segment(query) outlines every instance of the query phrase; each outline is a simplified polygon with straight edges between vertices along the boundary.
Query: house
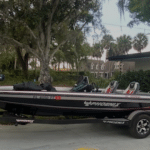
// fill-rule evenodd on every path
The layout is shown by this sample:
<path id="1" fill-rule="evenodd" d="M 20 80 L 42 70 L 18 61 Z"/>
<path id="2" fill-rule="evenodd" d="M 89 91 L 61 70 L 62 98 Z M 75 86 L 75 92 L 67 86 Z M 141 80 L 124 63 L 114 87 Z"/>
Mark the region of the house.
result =
<path id="1" fill-rule="evenodd" d="M 131 71 L 135 70 L 135 62 L 133 61 L 120 61 L 119 56 L 114 56 L 110 58 L 107 59 L 111 59 L 114 61 L 107 61 L 105 62 L 101 60 L 97 60 L 89 59 L 85 62 L 82 62 L 79 67 L 79 71 L 88 71 L 94 75 L 94 77 L 99 78 L 97 77 L 107 78 L 111 78 L 113 75 L 115 71 L 119 71 L 120 73 L 124 73 L 130 70 Z M 33 69 L 32 70 L 36 68 L 40 68 L 40 62 L 35 58 L 30 58 L 29 61 L 29 69 Z M 61 66 L 59 71 L 69 71 L 68 67 L 64 68 L 64 64 L 66 63 L 63 63 L 63 69 Z M 114 57 L 117 57 L 116 62 L 114 58 Z M 54 69 L 55 70 L 51 64 L 50 67 Z M 76 70 L 76 68 L 73 69 Z M 67 64 L 66 65 L 67 67 Z"/>
<path id="2" fill-rule="evenodd" d="M 85 62 L 81 63 L 80 67 L 79 68 L 80 71 L 88 71 L 94 75 L 96 77 L 100 76 L 99 75 L 99 72 L 101 67 L 104 63 L 104 61 L 100 60 L 96 60 L 88 59 L 87 62 Z"/>
<path id="3" fill-rule="evenodd" d="M 132 71 L 135 70 L 135 63 L 133 62 L 127 62 L 113 61 L 109 61 L 105 62 L 100 60 L 99 61 L 95 60 L 88 60 L 87 63 L 82 63 L 82 65 L 80 65 L 80 71 L 88 71 L 94 75 L 95 77 L 110 78 L 112 77 L 115 71 L 120 71 L 118 72 L 124 73 L 128 71 Z"/>
<path id="4" fill-rule="evenodd" d="M 124 73 L 128 71 L 133 71 L 135 68 L 135 63 L 133 62 L 127 62 L 113 61 L 114 62 L 110 61 L 108 61 L 104 63 L 104 69 L 101 73 L 100 71 L 101 75 L 101 77 L 106 78 L 111 78 L 113 75 L 115 71 L 119 71 L 120 73 Z"/>
<path id="5" fill-rule="evenodd" d="M 126 55 L 114 56 L 106 58 L 110 61 L 120 61 L 124 63 L 127 62 L 134 62 L 135 64 L 135 71 L 141 70 L 146 71 L 146 70 L 150 70 L 150 64 L 149 66 L 150 62 L 150 52 L 146 52 L 142 53 L 130 54 Z"/>

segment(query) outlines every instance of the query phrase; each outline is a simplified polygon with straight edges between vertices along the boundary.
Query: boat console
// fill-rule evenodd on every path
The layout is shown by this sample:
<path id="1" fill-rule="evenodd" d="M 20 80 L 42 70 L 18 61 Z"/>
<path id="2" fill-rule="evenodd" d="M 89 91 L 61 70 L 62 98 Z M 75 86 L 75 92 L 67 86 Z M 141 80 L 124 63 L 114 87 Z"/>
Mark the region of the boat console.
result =
<path id="1" fill-rule="evenodd" d="M 89 81 L 87 76 L 80 76 L 78 81 L 75 85 L 71 90 L 71 91 L 76 92 L 91 92 L 92 90 L 93 88 L 94 90 L 94 86 L 89 84 Z"/>

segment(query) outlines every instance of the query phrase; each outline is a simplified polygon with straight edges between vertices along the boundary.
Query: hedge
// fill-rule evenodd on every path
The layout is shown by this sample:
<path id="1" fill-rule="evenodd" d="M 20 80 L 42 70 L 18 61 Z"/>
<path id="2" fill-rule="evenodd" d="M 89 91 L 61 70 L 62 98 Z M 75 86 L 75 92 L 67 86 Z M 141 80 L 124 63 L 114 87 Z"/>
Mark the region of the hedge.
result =
<path id="1" fill-rule="evenodd" d="M 122 89 L 126 89 L 130 82 L 136 81 L 134 82 L 139 82 L 140 86 L 140 90 L 144 92 L 146 92 L 150 91 L 150 70 L 146 71 L 140 70 L 141 71 L 136 71 L 130 72 L 130 71 L 126 73 L 119 75 L 118 73 L 117 77 L 116 75 L 114 79 L 118 81 L 119 81 L 119 87 L 117 88 Z"/>
<path id="2" fill-rule="evenodd" d="M 74 86 L 74 85 L 77 81 L 80 75 L 88 76 L 89 78 L 89 82 L 91 83 L 95 83 L 97 87 L 104 88 L 109 84 L 110 80 L 105 79 L 101 78 L 96 78 L 89 72 L 80 72 L 66 71 L 66 72 L 50 70 L 50 75 L 51 75 L 53 79 L 53 83 L 51 83 L 55 86 Z M 18 83 L 30 81 L 35 81 L 34 79 L 36 79 L 36 82 L 38 85 L 38 79 L 40 72 L 40 70 L 35 71 L 29 70 L 28 75 L 28 79 L 25 79 L 23 74 L 21 70 L 14 70 L 10 71 L 6 71 L 2 73 L 5 75 L 5 80 L 1 82 L 0 81 L 0 85 L 12 85 Z"/>

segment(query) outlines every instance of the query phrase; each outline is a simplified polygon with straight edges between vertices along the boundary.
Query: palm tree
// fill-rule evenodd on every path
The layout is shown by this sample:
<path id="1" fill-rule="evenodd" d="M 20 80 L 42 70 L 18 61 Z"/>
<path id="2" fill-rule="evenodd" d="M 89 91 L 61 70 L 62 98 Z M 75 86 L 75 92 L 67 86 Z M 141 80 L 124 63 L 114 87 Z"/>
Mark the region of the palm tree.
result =
<path id="1" fill-rule="evenodd" d="M 110 53 L 112 53 L 111 45 L 112 46 L 113 41 L 115 41 L 112 36 L 112 35 L 107 34 L 105 35 L 104 35 L 101 41 L 101 43 L 102 49 L 106 49 L 107 50 L 106 55 L 106 57 L 109 57 L 114 55 Z"/>
<path id="2" fill-rule="evenodd" d="M 104 51 L 102 46 L 100 42 L 99 43 L 95 43 L 93 47 L 93 57 L 96 57 L 97 59 L 102 57 L 102 55 Z"/>
<path id="3" fill-rule="evenodd" d="M 97 59 L 97 65 L 100 66 L 100 63 L 99 58 L 101 58 L 104 51 L 103 48 L 102 44 L 99 42 L 100 43 L 95 43 L 93 46 L 93 57 L 96 57 Z M 96 68 L 98 69 L 98 73 L 99 75 L 99 69 L 98 68 L 100 67 Z"/>
<path id="4" fill-rule="evenodd" d="M 111 44 L 114 40 L 112 36 L 108 34 L 107 34 L 105 35 L 104 35 L 101 41 L 101 43 L 102 47 L 108 50 L 110 49 Z"/>
<path id="5" fill-rule="evenodd" d="M 118 45 L 114 43 L 111 43 L 109 51 L 108 49 L 106 55 L 107 58 L 112 56 L 116 56 L 119 55 L 118 50 Z"/>
<path id="6" fill-rule="evenodd" d="M 142 51 L 148 44 L 148 39 L 146 35 L 142 33 L 138 33 L 140 34 L 136 34 L 138 35 L 134 37 L 133 46 L 134 49 L 141 53 L 141 49 Z"/>
<path id="7" fill-rule="evenodd" d="M 128 52 L 132 47 L 132 40 L 130 36 L 124 35 L 122 36 L 121 36 L 118 38 L 117 39 L 118 50 L 119 54 L 124 54 L 128 53 Z"/>

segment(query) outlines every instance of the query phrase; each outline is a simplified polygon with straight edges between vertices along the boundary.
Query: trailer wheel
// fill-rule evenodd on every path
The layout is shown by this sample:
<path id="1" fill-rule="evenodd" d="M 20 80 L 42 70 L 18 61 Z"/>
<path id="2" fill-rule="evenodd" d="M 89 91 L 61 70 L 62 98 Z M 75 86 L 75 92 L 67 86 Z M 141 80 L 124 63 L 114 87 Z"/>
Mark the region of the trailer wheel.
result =
<path id="1" fill-rule="evenodd" d="M 144 138 L 148 136 L 150 133 L 150 117 L 147 115 L 140 115 L 133 119 L 132 124 L 131 122 L 130 132 L 133 137 L 137 138 L 141 139 L 139 138 Z"/>

